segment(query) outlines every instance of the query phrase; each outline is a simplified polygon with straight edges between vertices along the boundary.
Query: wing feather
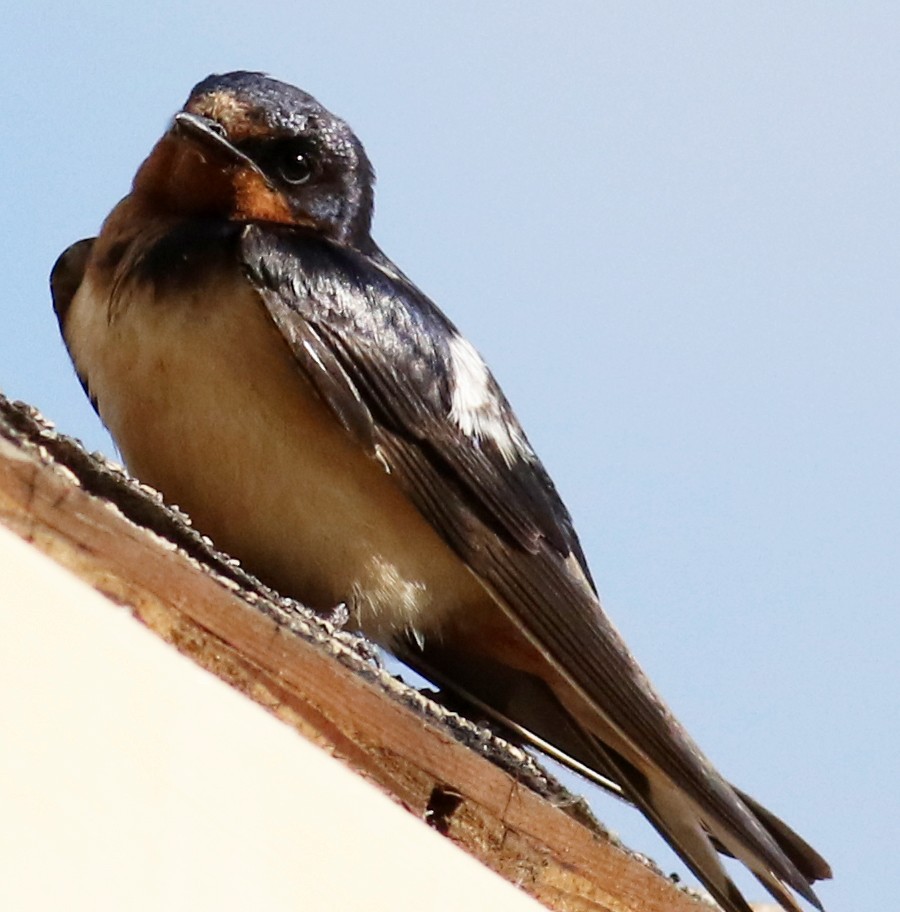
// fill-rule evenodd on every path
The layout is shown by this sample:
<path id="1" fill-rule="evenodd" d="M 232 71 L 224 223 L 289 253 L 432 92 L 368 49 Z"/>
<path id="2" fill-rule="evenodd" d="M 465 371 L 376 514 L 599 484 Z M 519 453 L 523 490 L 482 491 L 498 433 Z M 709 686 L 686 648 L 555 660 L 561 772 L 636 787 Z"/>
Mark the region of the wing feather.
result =
<path id="1" fill-rule="evenodd" d="M 378 255 L 367 255 L 285 230 L 252 226 L 244 230 L 241 246 L 244 268 L 303 368 L 345 426 L 378 453 L 411 500 L 496 597 L 505 611 L 597 712 L 599 728 L 614 731 L 664 784 L 664 791 L 695 810 L 694 823 L 679 822 L 634 785 L 631 764 L 622 774 L 621 784 L 701 876 L 716 886 L 717 897 L 730 909 L 742 909 L 716 860 L 708 835 L 749 864 L 761 880 L 787 884 L 818 906 L 807 879 L 823 870 L 816 862 L 796 866 L 759 818 L 713 768 L 654 691 L 584 580 L 591 580 L 571 519 L 492 376 L 486 393 L 522 445 L 513 461 L 489 440 L 475 437 L 452 419 L 453 363 L 448 342 L 457 336 L 455 328 L 431 302 L 397 272 L 383 268 Z M 573 555 L 585 577 L 573 573 L 567 559 Z"/>

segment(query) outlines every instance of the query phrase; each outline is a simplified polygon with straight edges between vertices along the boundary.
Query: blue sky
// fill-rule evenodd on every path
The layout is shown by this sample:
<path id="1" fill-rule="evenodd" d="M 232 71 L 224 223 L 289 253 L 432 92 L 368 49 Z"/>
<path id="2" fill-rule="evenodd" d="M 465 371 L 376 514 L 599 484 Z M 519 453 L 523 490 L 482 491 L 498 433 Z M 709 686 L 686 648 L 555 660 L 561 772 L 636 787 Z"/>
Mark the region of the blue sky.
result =
<path id="1" fill-rule="evenodd" d="M 667 699 L 723 771 L 790 821 L 831 860 L 837 877 L 820 892 L 831 910 L 885 908 L 898 828 L 900 533 L 898 394 L 900 174 L 900 9 L 890 3 L 760 4 L 488 3 L 239 3 L 224 1 L 145 5 L 33 3 L 8 10 L 2 39 L 4 196 L 0 389 L 32 402 L 90 447 L 113 452 L 73 376 L 52 316 L 45 279 L 56 256 L 68 243 L 95 231 L 193 84 L 209 72 L 257 68 L 304 87 L 354 126 L 379 171 L 375 236 L 389 255 L 451 316 L 490 361 L 574 515 L 607 609 Z M 683 872 L 636 813 L 596 796 L 595 808 L 629 843 Z"/>

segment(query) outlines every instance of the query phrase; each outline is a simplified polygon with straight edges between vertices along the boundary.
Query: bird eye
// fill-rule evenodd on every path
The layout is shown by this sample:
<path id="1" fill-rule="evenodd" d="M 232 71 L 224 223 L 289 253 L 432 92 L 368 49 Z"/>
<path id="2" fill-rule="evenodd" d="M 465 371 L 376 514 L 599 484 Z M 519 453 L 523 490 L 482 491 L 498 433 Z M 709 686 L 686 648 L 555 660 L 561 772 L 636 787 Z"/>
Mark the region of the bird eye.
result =
<path id="1" fill-rule="evenodd" d="M 315 171 L 315 162 L 308 149 L 299 149 L 295 146 L 284 150 L 277 160 L 276 165 L 277 174 L 285 183 L 295 186 L 302 185 L 309 181 Z"/>

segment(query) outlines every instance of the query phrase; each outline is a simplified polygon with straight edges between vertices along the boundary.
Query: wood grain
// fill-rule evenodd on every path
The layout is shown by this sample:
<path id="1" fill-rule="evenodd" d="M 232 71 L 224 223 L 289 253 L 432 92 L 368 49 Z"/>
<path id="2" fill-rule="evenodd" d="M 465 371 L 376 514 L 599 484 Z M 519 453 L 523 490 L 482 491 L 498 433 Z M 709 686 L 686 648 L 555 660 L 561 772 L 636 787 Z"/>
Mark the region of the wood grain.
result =
<path id="1" fill-rule="evenodd" d="M 151 493 L 51 429 L 31 409 L 0 398 L 0 521 L 140 619 L 149 629 L 342 761 L 501 875 L 559 912 L 691 912 L 710 907 L 680 889 L 612 840 L 579 820 L 578 808 L 560 809 L 565 798 L 522 751 L 445 709 L 378 669 L 364 645 L 265 589 L 218 553 Z"/>

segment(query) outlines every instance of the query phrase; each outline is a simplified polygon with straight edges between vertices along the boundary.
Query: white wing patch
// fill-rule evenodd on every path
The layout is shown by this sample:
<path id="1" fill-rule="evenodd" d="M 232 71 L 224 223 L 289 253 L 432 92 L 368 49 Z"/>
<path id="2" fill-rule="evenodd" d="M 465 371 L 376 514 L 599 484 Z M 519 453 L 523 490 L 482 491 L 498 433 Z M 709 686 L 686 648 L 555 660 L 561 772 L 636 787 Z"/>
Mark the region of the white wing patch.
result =
<path id="1" fill-rule="evenodd" d="M 511 466 L 518 459 L 528 459 L 532 453 L 520 428 L 504 416 L 500 400 L 492 389 L 491 379 L 487 366 L 473 346 L 465 339 L 456 334 L 448 342 L 452 368 L 452 384 L 450 417 L 465 434 L 478 440 L 489 439 L 496 445 L 507 465 Z"/>

